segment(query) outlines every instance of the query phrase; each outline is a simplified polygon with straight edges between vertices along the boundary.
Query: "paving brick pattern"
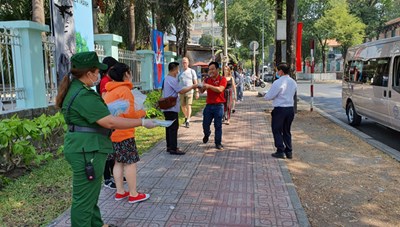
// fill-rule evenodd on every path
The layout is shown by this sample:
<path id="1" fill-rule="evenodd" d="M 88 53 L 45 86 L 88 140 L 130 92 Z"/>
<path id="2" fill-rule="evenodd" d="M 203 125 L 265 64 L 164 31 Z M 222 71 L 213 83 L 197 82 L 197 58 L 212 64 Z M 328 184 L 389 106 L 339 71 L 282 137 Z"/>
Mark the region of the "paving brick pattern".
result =
<path id="1" fill-rule="evenodd" d="M 129 204 L 126 200 L 118 201 L 113 200 L 115 191 L 104 188 L 101 193 L 99 203 L 103 218 L 105 223 L 120 226 L 300 226 L 280 165 L 285 165 L 284 162 L 273 159 L 270 155 L 274 150 L 270 124 L 265 117 L 263 110 L 270 106 L 261 98 L 255 97 L 255 93 L 246 93 L 245 101 L 236 105 L 236 113 L 232 114 L 230 125 L 223 125 L 223 144 L 225 149 L 221 151 L 215 149 L 213 129 L 208 144 L 202 144 L 202 114 L 193 117 L 190 128 L 180 127 L 178 141 L 180 148 L 187 151 L 187 155 L 179 156 L 170 155 L 166 150 L 165 141 L 160 142 L 148 153 L 142 156 L 141 160 L 138 164 L 138 187 L 139 191 L 151 194 L 151 198 L 147 201 L 137 204 Z M 70 226 L 68 210 L 54 222 L 51 226 Z"/>

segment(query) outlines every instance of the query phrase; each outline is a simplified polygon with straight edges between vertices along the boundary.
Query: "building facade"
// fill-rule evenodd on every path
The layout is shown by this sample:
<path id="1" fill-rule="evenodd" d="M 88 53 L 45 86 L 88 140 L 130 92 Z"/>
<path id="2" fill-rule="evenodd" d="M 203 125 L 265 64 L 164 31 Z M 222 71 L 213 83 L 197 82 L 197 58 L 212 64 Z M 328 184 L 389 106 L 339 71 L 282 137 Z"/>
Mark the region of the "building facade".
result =
<path id="1" fill-rule="evenodd" d="M 212 12 L 207 15 L 206 13 L 197 11 L 195 12 L 194 13 L 194 18 L 191 25 L 190 42 L 192 44 L 199 44 L 200 37 L 204 34 L 206 34 L 214 36 L 214 38 L 218 38 L 222 39 L 222 29 L 220 25 L 216 22 L 213 19 Z"/>

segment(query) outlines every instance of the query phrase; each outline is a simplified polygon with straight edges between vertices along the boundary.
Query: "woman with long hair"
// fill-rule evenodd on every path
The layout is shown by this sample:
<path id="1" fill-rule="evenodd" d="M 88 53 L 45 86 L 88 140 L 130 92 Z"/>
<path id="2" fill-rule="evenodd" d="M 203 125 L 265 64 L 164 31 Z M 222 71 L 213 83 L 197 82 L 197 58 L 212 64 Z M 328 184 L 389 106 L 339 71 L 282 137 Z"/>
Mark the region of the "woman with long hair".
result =
<path id="1" fill-rule="evenodd" d="M 71 57 L 71 64 L 72 68 L 69 75 L 64 76 L 59 88 L 58 94 L 56 98 L 56 106 L 61 109 L 68 128 L 64 138 L 64 157 L 70 165 L 73 173 L 72 178 L 73 189 L 72 193 L 71 222 L 71 227 L 91 227 L 110 226 L 104 224 L 101 218 L 100 210 L 97 204 L 101 188 L 102 176 L 108 154 L 113 152 L 112 143 L 110 137 L 112 129 L 126 129 L 141 126 L 148 128 L 152 128 L 156 126 L 152 120 L 148 119 L 131 119 L 112 116 L 107 106 L 98 93 L 90 88 L 96 86 L 100 80 L 99 75 L 99 69 L 104 70 L 108 67 L 99 62 L 96 52 L 82 52 L 76 54 Z"/>
<path id="2" fill-rule="evenodd" d="M 234 79 L 232 75 L 232 72 L 229 66 L 225 66 L 223 71 L 223 75 L 226 79 L 227 81 L 227 85 L 225 89 L 225 99 L 226 101 L 224 107 L 224 117 L 223 119 L 225 124 L 229 125 L 230 123 L 230 119 L 231 115 L 234 105 L 234 100 L 236 96 L 236 87 Z"/>

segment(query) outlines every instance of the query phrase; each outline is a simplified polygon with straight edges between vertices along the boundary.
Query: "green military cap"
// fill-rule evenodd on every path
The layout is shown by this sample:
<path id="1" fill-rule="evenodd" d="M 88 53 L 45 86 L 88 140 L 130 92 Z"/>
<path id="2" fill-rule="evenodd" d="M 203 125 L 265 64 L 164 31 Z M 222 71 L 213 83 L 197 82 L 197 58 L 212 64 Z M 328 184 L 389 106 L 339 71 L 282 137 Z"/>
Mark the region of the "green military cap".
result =
<path id="1" fill-rule="evenodd" d="M 107 65 L 100 62 L 96 53 L 97 52 L 91 51 L 89 52 L 82 52 L 74 54 L 71 58 L 71 60 L 72 68 L 79 69 L 97 68 L 101 70 L 105 70 L 109 67 Z"/>

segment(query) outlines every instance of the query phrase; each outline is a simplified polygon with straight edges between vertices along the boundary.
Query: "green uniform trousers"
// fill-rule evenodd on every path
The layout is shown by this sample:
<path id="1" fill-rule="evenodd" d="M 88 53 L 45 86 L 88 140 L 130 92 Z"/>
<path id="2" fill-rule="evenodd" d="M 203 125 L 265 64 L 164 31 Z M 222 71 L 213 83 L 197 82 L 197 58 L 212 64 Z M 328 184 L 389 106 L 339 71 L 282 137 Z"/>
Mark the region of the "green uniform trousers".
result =
<path id="1" fill-rule="evenodd" d="M 83 153 L 65 153 L 64 155 L 66 159 L 71 166 L 73 174 L 73 193 L 71 211 L 71 227 L 100 227 L 104 224 L 101 218 L 100 210 L 97 205 L 102 183 L 102 175 L 104 171 L 106 158 L 108 154 L 96 152 L 85 152 L 86 160 L 88 162 L 93 159 L 92 163 L 95 171 L 95 179 L 91 181 L 88 180 L 85 171 L 85 163 Z"/>

